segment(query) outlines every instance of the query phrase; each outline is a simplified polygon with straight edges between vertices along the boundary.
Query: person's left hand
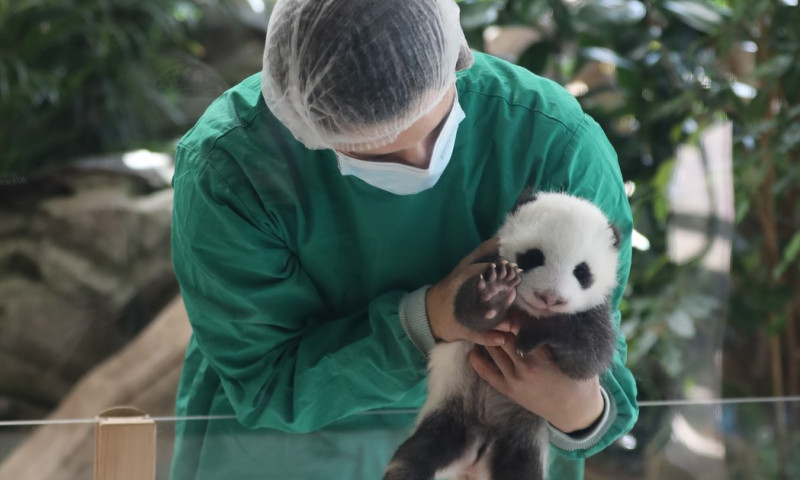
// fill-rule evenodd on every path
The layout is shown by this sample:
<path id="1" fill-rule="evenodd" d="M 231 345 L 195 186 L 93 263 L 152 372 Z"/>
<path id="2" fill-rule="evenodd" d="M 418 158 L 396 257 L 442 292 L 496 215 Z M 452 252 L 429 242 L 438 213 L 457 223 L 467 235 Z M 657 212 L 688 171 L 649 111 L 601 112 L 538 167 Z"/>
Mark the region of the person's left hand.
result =
<path id="1" fill-rule="evenodd" d="M 599 418 L 603 411 L 604 405 L 598 376 L 582 381 L 573 380 L 560 371 L 550 356 L 549 348 L 545 346 L 536 349 L 524 357 L 519 356 L 515 349 L 515 337 L 513 333 L 508 333 L 508 338 L 502 346 L 494 347 L 485 347 L 493 360 L 494 364 L 474 350 L 469 355 L 469 361 L 476 373 L 493 387 L 526 409 L 542 417 L 562 432 L 569 433 L 588 428 Z"/>

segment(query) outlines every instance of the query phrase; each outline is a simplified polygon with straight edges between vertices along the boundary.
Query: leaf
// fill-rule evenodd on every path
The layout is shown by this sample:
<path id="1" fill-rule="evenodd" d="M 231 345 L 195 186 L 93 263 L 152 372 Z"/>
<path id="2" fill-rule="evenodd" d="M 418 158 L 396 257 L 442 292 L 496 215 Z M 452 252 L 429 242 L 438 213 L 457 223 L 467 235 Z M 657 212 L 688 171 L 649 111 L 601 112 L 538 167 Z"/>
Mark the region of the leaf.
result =
<path id="1" fill-rule="evenodd" d="M 727 11 L 726 9 L 725 14 L 706 3 L 695 0 L 670 0 L 663 3 L 663 8 L 667 10 L 687 25 L 695 29 L 705 33 L 710 33 L 723 24 Z"/>
<path id="2" fill-rule="evenodd" d="M 670 211 L 670 207 L 668 199 L 668 190 L 669 186 L 672 182 L 676 164 L 676 159 L 673 158 L 662 163 L 659 167 L 656 173 L 652 178 L 651 182 L 652 186 L 657 193 L 653 200 L 653 213 L 656 219 L 662 224 L 666 223 Z"/>
<path id="3" fill-rule="evenodd" d="M 753 72 L 753 76 L 757 78 L 766 77 L 780 77 L 786 73 L 793 65 L 795 60 L 792 55 L 784 54 L 780 55 L 776 55 L 757 67 Z"/>
<path id="4" fill-rule="evenodd" d="M 668 100 L 657 103 L 654 104 L 649 113 L 651 119 L 656 120 L 675 115 L 675 116 L 686 115 L 697 101 L 694 92 L 690 91 L 685 91 L 678 95 Z"/>
<path id="5" fill-rule="evenodd" d="M 626 318 L 621 324 L 620 328 L 622 332 L 626 339 L 631 339 L 636 333 L 642 321 L 638 318 Z"/>
<path id="6" fill-rule="evenodd" d="M 794 119 L 795 117 L 800 115 L 800 105 L 796 105 L 788 109 L 785 114 L 788 119 Z"/>
<path id="7" fill-rule="evenodd" d="M 668 315 L 666 322 L 669 329 L 678 336 L 682 338 L 692 338 L 695 334 L 695 329 L 693 320 L 685 310 L 677 309 Z"/>
<path id="8" fill-rule="evenodd" d="M 786 326 L 787 322 L 787 318 L 783 313 L 778 313 L 769 317 L 767 326 L 769 332 L 773 335 L 780 335 L 785 333 L 784 330 Z"/>
<path id="9" fill-rule="evenodd" d="M 540 74 L 545 71 L 550 54 L 554 49 L 552 42 L 548 41 L 540 41 L 533 44 L 524 51 L 520 56 L 517 62 L 518 65 L 522 66 L 535 73 Z"/>
<path id="10" fill-rule="evenodd" d="M 629 60 L 621 56 L 612 50 L 600 47 L 587 47 L 580 50 L 580 55 L 588 59 L 607 64 L 613 65 L 619 68 L 630 70 L 635 70 L 635 65 Z"/>
<path id="11" fill-rule="evenodd" d="M 684 366 L 684 352 L 676 346 L 672 346 L 674 347 L 669 349 L 659 355 L 661 365 L 662 365 L 669 376 L 673 378 L 677 377 L 681 372 Z"/>
<path id="12" fill-rule="evenodd" d="M 800 166 L 795 166 L 786 173 L 776 180 L 773 189 L 772 188 L 773 195 L 780 196 L 786 193 L 800 183 Z"/>
<path id="13" fill-rule="evenodd" d="M 504 7 L 504 2 L 488 0 L 474 0 L 472 1 L 465 1 L 459 2 L 460 12 L 460 21 L 461 25 L 464 30 L 469 30 L 489 25 L 495 22 L 498 17 L 499 10 Z"/>
<path id="14" fill-rule="evenodd" d="M 716 307 L 719 305 L 719 300 L 716 298 L 709 295 L 699 294 L 693 294 L 685 297 L 681 302 L 681 306 L 688 315 L 695 319 L 699 319 L 708 318 Z"/>
<path id="15" fill-rule="evenodd" d="M 603 27 L 624 26 L 634 24 L 642 20 L 646 14 L 646 8 L 644 4 L 637 0 L 597 0 L 588 2 L 573 15 L 577 30 L 581 31 L 598 30 Z"/>
<path id="16" fill-rule="evenodd" d="M 781 263 L 776 267 L 773 273 L 773 279 L 778 280 L 781 275 L 794 263 L 800 253 L 800 232 L 796 232 L 784 250 Z"/>
<path id="17" fill-rule="evenodd" d="M 661 255 L 644 271 L 644 277 L 646 281 L 652 281 L 657 275 L 663 271 L 665 267 L 669 264 L 669 258 L 665 255 Z"/>
<path id="18" fill-rule="evenodd" d="M 800 122 L 796 122 L 789 125 L 785 130 L 781 136 L 778 151 L 780 153 L 786 153 L 800 145 Z"/>
<path id="19" fill-rule="evenodd" d="M 633 364 L 635 363 L 647 354 L 659 340 L 658 334 L 652 330 L 645 330 L 640 337 L 630 340 L 631 345 L 628 354 L 628 361 Z"/>

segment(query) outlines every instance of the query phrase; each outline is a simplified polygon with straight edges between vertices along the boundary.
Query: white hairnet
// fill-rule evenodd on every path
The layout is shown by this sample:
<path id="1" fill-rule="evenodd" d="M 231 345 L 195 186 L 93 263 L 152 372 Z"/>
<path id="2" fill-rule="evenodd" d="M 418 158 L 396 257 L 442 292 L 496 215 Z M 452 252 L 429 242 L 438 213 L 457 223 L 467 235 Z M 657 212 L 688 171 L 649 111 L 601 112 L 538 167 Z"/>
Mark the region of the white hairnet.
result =
<path id="1" fill-rule="evenodd" d="M 456 70 L 471 66 L 472 58 L 459 22 L 459 9 L 453 0 L 278 0 L 270 18 L 266 40 L 262 78 L 262 93 L 271 111 L 292 133 L 297 139 L 312 149 L 334 148 L 349 151 L 373 149 L 393 142 L 400 133 L 433 108 L 454 83 Z"/>

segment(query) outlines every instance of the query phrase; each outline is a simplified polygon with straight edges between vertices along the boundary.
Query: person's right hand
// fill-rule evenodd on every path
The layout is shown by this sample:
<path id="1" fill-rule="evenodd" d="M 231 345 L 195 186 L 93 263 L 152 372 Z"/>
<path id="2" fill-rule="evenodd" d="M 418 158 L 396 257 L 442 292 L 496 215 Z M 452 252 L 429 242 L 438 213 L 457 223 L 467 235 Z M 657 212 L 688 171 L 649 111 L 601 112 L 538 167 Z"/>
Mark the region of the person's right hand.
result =
<path id="1" fill-rule="evenodd" d="M 508 337 L 504 332 L 516 332 L 511 322 L 505 320 L 492 330 L 485 332 L 474 331 L 460 324 L 455 318 L 454 313 L 455 297 L 462 284 L 468 279 L 483 273 L 490 264 L 486 263 L 474 263 L 479 259 L 496 254 L 498 247 L 497 238 L 491 238 L 480 245 L 460 262 L 449 275 L 430 288 L 426 294 L 426 310 L 431 330 L 437 341 L 450 342 L 460 340 L 467 340 L 474 343 L 486 346 L 498 346 L 503 344 Z"/>

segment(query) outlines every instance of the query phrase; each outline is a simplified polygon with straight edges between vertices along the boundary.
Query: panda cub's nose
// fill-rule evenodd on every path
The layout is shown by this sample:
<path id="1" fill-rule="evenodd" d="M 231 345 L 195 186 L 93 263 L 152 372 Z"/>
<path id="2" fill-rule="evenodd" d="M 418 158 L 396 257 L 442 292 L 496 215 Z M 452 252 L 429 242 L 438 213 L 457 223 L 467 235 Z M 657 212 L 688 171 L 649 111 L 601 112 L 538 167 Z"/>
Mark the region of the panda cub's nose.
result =
<path id="1" fill-rule="evenodd" d="M 536 292 L 535 295 L 536 297 L 549 307 L 562 306 L 566 304 L 566 300 L 553 291 L 545 291 L 543 292 Z"/>

